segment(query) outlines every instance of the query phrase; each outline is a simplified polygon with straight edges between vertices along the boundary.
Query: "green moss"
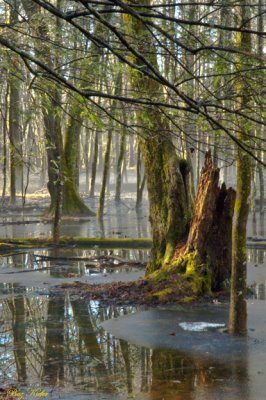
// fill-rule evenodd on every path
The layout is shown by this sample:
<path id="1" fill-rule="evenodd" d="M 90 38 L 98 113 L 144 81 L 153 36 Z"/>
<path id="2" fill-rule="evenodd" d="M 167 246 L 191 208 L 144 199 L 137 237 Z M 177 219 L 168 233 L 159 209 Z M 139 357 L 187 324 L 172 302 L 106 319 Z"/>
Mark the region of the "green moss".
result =
<path id="1" fill-rule="evenodd" d="M 77 216 L 95 216 L 95 213 L 90 210 L 85 204 L 77 192 L 75 187 L 73 178 L 67 177 L 65 179 L 63 193 L 62 211 L 62 215 Z"/>
<path id="2" fill-rule="evenodd" d="M 150 248 L 152 243 L 150 238 L 143 239 L 119 238 L 97 238 L 75 237 L 70 237 L 64 236 L 60 237 L 59 246 L 75 245 L 79 247 L 92 247 L 96 246 L 103 249 L 112 248 L 118 248 L 125 249 L 127 248 L 144 249 Z M 33 247 L 50 246 L 54 244 L 52 238 L 32 238 L 14 238 L 12 239 L 0 238 L 1 248 L 10 248 L 10 245 L 14 245 L 16 247 Z"/>
<path id="3" fill-rule="evenodd" d="M 191 296 L 186 296 L 188 297 L 184 297 L 182 300 L 183 303 L 190 303 L 194 301 L 195 301 L 195 297 Z"/>
<path id="4" fill-rule="evenodd" d="M 165 254 L 163 262 L 165 265 L 165 263 L 169 263 L 169 262 L 173 256 L 175 249 L 176 246 L 174 241 L 168 241 L 166 247 Z"/>
<path id="5" fill-rule="evenodd" d="M 191 289 L 194 294 L 197 295 L 205 293 L 211 293 L 211 275 L 208 269 L 207 264 L 202 264 L 197 252 L 187 254 L 184 258 L 184 261 L 186 265 L 186 270 L 185 275 L 191 284 Z"/>
<path id="6" fill-rule="evenodd" d="M 160 269 L 147 276 L 149 280 L 151 280 L 154 286 L 161 290 L 165 290 L 170 288 L 174 288 L 179 291 L 180 294 L 192 293 L 196 296 L 204 294 L 211 294 L 211 275 L 206 264 L 202 263 L 197 252 L 196 251 L 184 255 L 170 263 L 166 264 Z"/>
<path id="7" fill-rule="evenodd" d="M 172 295 L 174 293 L 174 289 L 172 288 L 168 288 L 168 287 L 160 291 L 156 292 L 152 294 L 152 297 L 160 302 L 164 302 L 168 300 L 171 294 Z"/>

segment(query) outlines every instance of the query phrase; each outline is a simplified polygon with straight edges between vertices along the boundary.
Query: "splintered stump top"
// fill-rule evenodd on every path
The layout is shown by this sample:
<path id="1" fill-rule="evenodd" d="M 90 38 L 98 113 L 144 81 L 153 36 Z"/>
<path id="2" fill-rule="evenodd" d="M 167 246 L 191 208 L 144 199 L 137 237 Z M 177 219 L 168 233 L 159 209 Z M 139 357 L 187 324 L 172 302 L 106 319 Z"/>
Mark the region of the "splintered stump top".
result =
<path id="1" fill-rule="evenodd" d="M 235 191 L 231 188 L 227 189 L 225 185 L 219 186 L 219 169 L 214 167 L 211 156 L 211 152 L 209 150 L 205 156 L 205 163 L 202 169 L 197 193 L 194 206 L 194 211 L 187 241 L 185 245 L 176 248 L 175 259 L 183 254 L 188 254 L 196 251 L 201 262 L 208 265 L 212 274 L 212 285 L 213 289 L 219 289 L 221 283 L 230 277 L 231 263 L 232 253 L 231 249 L 232 243 L 232 222 L 235 199 Z"/>

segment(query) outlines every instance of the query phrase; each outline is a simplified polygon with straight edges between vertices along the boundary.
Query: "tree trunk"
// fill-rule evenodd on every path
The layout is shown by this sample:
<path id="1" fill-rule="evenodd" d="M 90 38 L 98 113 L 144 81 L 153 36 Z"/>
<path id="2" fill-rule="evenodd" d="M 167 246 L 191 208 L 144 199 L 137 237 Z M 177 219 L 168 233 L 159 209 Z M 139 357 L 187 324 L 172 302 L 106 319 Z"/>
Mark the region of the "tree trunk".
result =
<path id="1" fill-rule="evenodd" d="M 10 90 L 9 97 L 9 127 L 10 149 L 10 198 L 11 204 L 16 204 L 16 195 L 17 191 L 22 191 L 22 186 L 23 166 L 22 155 L 21 136 L 19 120 L 20 110 L 19 112 L 20 92 L 20 83 L 18 79 L 12 78 L 9 85 Z M 15 64 L 15 58 L 14 61 Z"/>
<path id="2" fill-rule="evenodd" d="M 152 295 L 160 299 L 165 299 L 169 296 L 173 299 L 172 295 L 182 295 L 182 289 L 189 299 L 204 294 L 221 289 L 230 276 L 232 253 L 232 221 L 235 198 L 235 192 L 232 188 L 226 189 L 225 184 L 219 187 L 219 170 L 213 166 L 210 152 L 206 152 L 205 163 L 201 172 L 200 181 L 194 206 L 194 211 L 188 236 L 182 241 L 176 241 L 176 248 L 173 256 L 160 270 L 148 276 L 155 288 L 155 293 Z"/>
<path id="3" fill-rule="evenodd" d="M 141 206 L 142 202 L 143 191 L 145 186 L 146 181 L 146 177 L 145 172 L 143 178 L 141 176 L 142 164 L 141 159 L 140 148 L 138 145 L 137 156 L 137 186 L 136 203 L 136 207 L 137 211 Z"/>
<path id="4" fill-rule="evenodd" d="M 264 189 L 265 191 L 264 184 L 264 172 L 262 166 L 263 165 L 258 165 L 259 184 L 259 211 L 261 215 L 261 218 L 264 218 Z"/>
<path id="5" fill-rule="evenodd" d="M 115 199 L 116 201 L 120 201 L 121 196 L 122 178 L 122 164 L 124 159 L 125 159 L 126 139 L 126 135 L 124 129 L 121 135 L 120 144 L 119 155 L 117 163 L 116 172 L 116 188 Z"/>
<path id="6" fill-rule="evenodd" d="M 102 184 L 100 195 L 97 215 L 100 220 L 103 216 L 103 211 L 104 207 L 105 199 L 106 188 L 110 179 L 110 159 L 112 139 L 113 127 L 113 121 L 111 121 L 108 131 L 106 149 L 104 157 L 103 175 Z M 122 74 L 123 73 L 119 72 L 116 78 L 116 82 L 115 87 L 114 94 L 116 97 L 119 93 L 120 95 L 122 80 Z M 116 100 L 112 100 L 110 112 L 114 114 L 116 108 L 116 104 L 117 104 Z"/>
<path id="7" fill-rule="evenodd" d="M 147 178 L 147 185 L 150 209 L 150 219 L 153 243 L 152 254 L 152 260 L 148 265 L 147 273 L 157 270 L 165 263 L 169 261 L 173 255 L 177 241 L 182 239 L 187 234 L 191 216 L 191 203 L 188 195 L 189 191 L 188 184 L 189 170 L 187 162 L 178 158 L 173 141 L 169 122 L 161 112 L 155 107 L 139 108 L 136 112 L 138 124 L 141 128 L 141 138 L 139 144 Z M 137 19 L 133 18 L 126 21 L 128 32 L 134 39 L 135 45 L 140 53 L 149 54 L 149 61 L 154 67 L 158 68 L 155 45 L 151 38 L 147 34 L 146 26 Z M 131 71 L 131 80 L 132 90 L 137 93 L 141 92 L 143 97 L 146 93 L 148 97 L 161 92 L 160 84 L 139 72 Z M 137 57 L 134 61 L 138 65 L 142 65 L 142 60 Z M 150 5 L 149 0 L 144 3 Z"/>
<path id="8" fill-rule="evenodd" d="M 99 133 L 97 129 L 95 132 L 94 139 L 94 146 L 93 157 L 91 175 L 90 198 L 95 196 L 95 184 L 96 180 L 97 168 L 99 148 L 98 137 Z"/>
<path id="9" fill-rule="evenodd" d="M 104 159 L 104 165 L 102 183 L 98 206 L 97 217 L 102 220 L 104 207 L 105 199 L 105 195 L 107 182 L 108 178 L 110 163 L 111 141 L 112 143 L 112 132 L 113 128 L 112 123 L 110 129 L 109 127 L 107 142 Z"/>
<path id="10" fill-rule="evenodd" d="M 11 77 L 9 83 L 9 122 L 10 156 L 10 200 L 11 204 L 16 204 L 16 195 L 18 191 L 23 192 L 23 167 L 22 144 L 20 121 L 20 90 L 21 82 L 17 75 L 18 60 L 15 54 L 11 59 L 10 73 Z M 19 22 L 19 2 L 16 0 L 11 1 L 12 6 L 10 13 L 10 23 L 14 26 Z"/>
<path id="11" fill-rule="evenodd" d="M 232 188 L 226 189 L 225 183 L 219 188 L 219 169 L 214 167 L 212 161 L 210 152 L 207 152 L 205 158 L 205 164 L 202 170 L 194 207 L 194 212 L 185 249 L 184 254 L 188 255 L 196 252 L 198 263 L 206 265 L 211 274 L 211 286 L 213 290 L 218 290 L 222 288 L 222 283 L 230 278 L 232 255 L 232 222 L 235 199 L 235 192 Z M 181 255 L 177 251 L 176 256 Z"/>
<path id="12" fill-rule="evenodd" d="M 229 324 L 229 331 L 234 334 L 245 335 L 247 330 L 246 289 L 247 262 L 246 247 L 246 238 L 247 222 L 249 211 L 249 198 L 251 190 L 251 176 L 252 168 L 250 155 L 238 147 L 237 164 L 237 193 L 234 213 L 232 253 L 233 251 L 232 266 L 231 290 Z M 236 84 L 236 90 L 239 96 L 237 106 L 241 105 L 243 113 L 248 112 L 249 106 L 250 87 L 248 82 L 240 74 Z M 249 6 L 247 6 L 246 0 L 241 0 L 239 5 L 236 9 L 239 24 L 247 29 L 250 29 L 250 17 Z M 237 47 L 241 50 L 251 53 L 251 38 L 250 34 L 243 32 L 238 32 L 236 36 Z M 251 128 L 245 122 L 240 121 L 240 127 L 237 133 L 238 140 L 248 147 Z M 236 65 L 239 70 L 246 67 L 246 57 L 238 56 Z"/>
<path id="13" fill-rule="evenodd" d="M 52 84 L 50 88 L 50 93 L 53 93 L 53 100 L 47 99 L 46 95 L 42 95 L 41 100 L 45 134 L 48 166 L 48 181 L 47 185 L 51 200 L 49 210 L 49 214 L 54 214 L 57 197 L 57 185 L 62 183 L 60 178 L 63 160 L 63 145 L 61 129 L 61 118 L 59 114 L 54 110 L 57 110 L 60 103 L 60 94 Z"/>
<path id="14" fill-rule="evenodd" d="M 4 203 L 6 195 L 7 177 L 7 135 L 8 129 L 7 125 L 8 107 L 8 95 L 9 89 L 7 84 L 6 91 L 4 108 L 3 123 L 3 164 L 2 169 L 3 179 L 2 198 L 2 203 Z"/>
<path id="15" fill-rule="evenodd" d="M 140 142 L 142 155 L 144 162 L 147 179 L 147 185 L 149 197 L 150 213 L 149 219 L 151 224 L 153 244 L 152 253 L 153 258 L 148 268 L 147 272 L 151 272 L 159 268 L 171 259 L 177 242 L 187 235 L 189 225 L 191 216 L 190 212 L 187 185 L 187 176 L 189 172 L 185 161 L 181 162 L 177 157 L 174 146 L 170 140 L 166 140 L 159 142 L 155 139 L 151 139 Z M 161 125 L 159 120 L 158 125 L 154 126 L 153 133 Z M 160 132 L 164 131 L 161 128 Z"/>
<path id="16" fill-rule="evenodd" d="M 90 168 L 89 151 L 90 133 L 89 129 L 86 129 L 85 141 L 84 146 L 84 160 L 86 177 L 85 182 L 85 193 L 89 193 L 89 174 Z"/>
<path id="17" fill-rule="evenodd" d="M 64 158 L 65 162 L 64 171 L 64 183 L 63 192 L 62 211 L 62 215 L 67 216 L 88 215 L 95 215 L 85 204 L 79 195 L 77 188 L 78 186 L 78 167 L 77 162 L 79 154 L 79 148 L 81 128 L 81 121 L 78 119 L 82 111 L 82 105 L 74 102 L 71 108 L 70 115 L 70 120 L 66 132 L 64 151 Z"/>

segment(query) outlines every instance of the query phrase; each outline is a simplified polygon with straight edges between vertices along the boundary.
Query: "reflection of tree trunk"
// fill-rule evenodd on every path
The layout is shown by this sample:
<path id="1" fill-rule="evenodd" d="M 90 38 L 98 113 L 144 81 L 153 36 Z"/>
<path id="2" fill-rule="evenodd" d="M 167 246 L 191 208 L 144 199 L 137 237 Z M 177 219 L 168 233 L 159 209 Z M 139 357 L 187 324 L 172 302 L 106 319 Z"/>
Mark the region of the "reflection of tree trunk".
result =
<path id="1" fill-rule="evenodd" d="M 82 341 L 84 342 L 87 353 L 96 359 L 101 360 L 102 358 L 102 354 L 97 339 L 88 309 L 88 304 L 83 301 L 79 300 L 71 301 L 71 305 L 73 310 L 73 314 L 77 324 L 79 331 L 79 335 Z"/>
<path id="2" fill-rule="evenodd" d="M 61 297 L 60 298 L 50 297 L 48 303 L 48 308 L 46 326 L 46 335 L 45 352 L 44 359 L 42 376 L 42 380 L 49 383 L 51 385 L 59 385 L 63 382 L 64 376 L 64 321 L 65 299 Z"/>
<path id="3" fill-rule="evenodd" d="M 14 354 L 17 372 L 18 380 L 20 382 L 25 382 L 27 378 L 26 365 L 26 340 L 25 317 L 25 311 L 24 296 L 18 296 L 13 299 L 13 301 L 9 301 L 9 306 L 11 310 L 12 314 L 12 323 L 14 343 Z"/>
<path id="4" fill-rule="evenodd" d="M 91 319 L 91 316 L 88 310 L 88 304 L 82 300 L 76 300 L 71 302 L 74 317 L 76 321 L 78 328 L 79 336 L 85 346 L 86 352 L 91 358 L 97 361 L 95 368 L 95 374 L 96 378 L 106 379 L 107 375 L 107 371 L 103 359 L 103 357 Z M 110 389 L 110 385 L 108 382 L 101 384 Z"/>
<path id="5" fill-rule="evenodd" d="M 204 398 L 204 394 L 213 394 L 212 398 L 218 397 L 221 389 L 221 376 L 223 381 L 222 387 L 225 387 L 226 382 L 230 383 L 230 389 L 233 390 L 234 398 L 240 398 L 243 400 L 249 400 L 249 395 L 248 382 L 247 349 L 243 343 L 243 348 L 240 359 L 235 354 L 226 361 L 215 360 L 215 367 L 212 360 L 197 354 L 189 355 L 182 352 L 171 350 L 153 350 L 152 357 L 152 385 L 150 389 L 150 400 L 156 400 L 163 397 L 165 400 L 169 400 L 173 399 L 178 400 L 186 400 L 198 398 L 198 392 L 200 398 Z"/>
<path id="6" fill-rule="evenodd" d="M 127 386 L 128 394 L 132 393 L 133 390 L 132 373 L 131 361 L 132 362 L 130 355 L 130 347 L 127 341 L 120 339 L 119 338 L 119 343 L 121 351 L 125 366 L 127 381 Z M 114 318 L 116 318 L 120 315 L 117 309 L 114 308 Z M 124 315 L 127 315 L 127 311 L 125 309 L 124 311 Z"/>
<path id="7" fill-rule="evenodd" d="M 133 389 L 132 380 L 132 371 L 131 364 L 130 351 L 130 347 L 127 341 L 121 340 L 119 340 L 121 350 L 125 365 L 127 381 L 127 386 L 128 394 L 132 393 Z"/>
<path id="8" fill-rule="evenodd" d="M 156 400 L 159 393 L 163 393 L 164 399 L 170 399 L 172 395 L 175 400 L 180 400 L 185 398 L 188 400 L 193 398 L 193 393 L 195 377 L 195 367 L 192 360 L 188 359 L 184 354 L 173 351 L 165 350 L 153 350 L 152 355 L 152 373 L 151 400 Z M 177 386 L 177 382 L 179 382 Z"/>
<path id="9" fill-rule="evenodd" d="M 148 367 L 149 363 L 150 355 L 151 350 L 143 347 L 141 349 L 141 392 L 147 392 L 148 390 L 148 378 L 149 372 Z"/>

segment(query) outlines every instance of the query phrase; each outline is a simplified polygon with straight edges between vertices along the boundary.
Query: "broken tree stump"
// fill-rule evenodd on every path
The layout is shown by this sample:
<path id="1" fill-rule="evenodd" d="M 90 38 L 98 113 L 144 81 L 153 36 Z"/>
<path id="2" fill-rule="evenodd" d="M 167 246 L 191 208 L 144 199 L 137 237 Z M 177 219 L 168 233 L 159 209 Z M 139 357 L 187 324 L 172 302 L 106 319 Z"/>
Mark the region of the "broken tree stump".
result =
<path id="1" fill-rule="evenodd" d="M 223 283 L 230 278 L 232 255 L 232 224 L 236 192 L 231 188 L 227 189 L 225 184 L 219 185 L 219 169 L 214 167 L 211 156 L 210 150 L 205 156 L 205 163 L 201 173 L 200 180 L 194 206 L 194 210 L 187 240 L 185 245 L 177 247 L 171 263 L 176 262 L 182 257 L 188 262 L 182 264 L 187 273 L 188 268 L 192 269 L 191 259 L 193 259 L 195 264 L 206 265 L 211 277 L 211 289 L 216 291 L 221 289 Z M 194 265 L 195 270 L 198 265 Z"/>

